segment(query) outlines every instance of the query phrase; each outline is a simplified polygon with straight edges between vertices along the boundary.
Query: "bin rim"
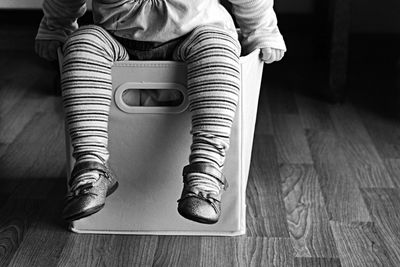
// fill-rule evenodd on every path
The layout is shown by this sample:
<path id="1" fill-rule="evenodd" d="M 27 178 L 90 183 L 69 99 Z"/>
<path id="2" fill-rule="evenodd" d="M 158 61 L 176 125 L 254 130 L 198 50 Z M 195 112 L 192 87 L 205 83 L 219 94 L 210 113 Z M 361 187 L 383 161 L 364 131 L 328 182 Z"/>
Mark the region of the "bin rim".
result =
<path id="1" fill-rule="evenodd" d="M 242 64 L 246 63 L 256 57 L 258 57 L 259 61 L 261 61 L 260 54 L 260 49 L 256 49 L 254 50 L 250 53 L 244 56 L 241 56 L 240 59 L 240 63 Z"/>
<path id="2" fill-rule="evenodd" d="M 185 65 L 185 63 L 184 62 L 169 60 L 129 60 L 125 61 L 117 61 L 113 63 L 113 66 L 138 66 L 142 64 L 142 66 L 149 66 L 154 65 L 160 67 L 173 64 L 178 65 Z M 258 57 L 260 62 L 261 61 L 260 54 L 260 49 L 255 49 L 250 53 L 244 56 L 240 56 L 240 61 L 239 59 L 240 64 L 244 64 L 251 60 L 255 57 Z M 60 71 L 62 68 L 62 64 L 63 54 L 61 49 L 60 47 L 57 51 L 58 55 L 58 59 L 59 67 Z"/>

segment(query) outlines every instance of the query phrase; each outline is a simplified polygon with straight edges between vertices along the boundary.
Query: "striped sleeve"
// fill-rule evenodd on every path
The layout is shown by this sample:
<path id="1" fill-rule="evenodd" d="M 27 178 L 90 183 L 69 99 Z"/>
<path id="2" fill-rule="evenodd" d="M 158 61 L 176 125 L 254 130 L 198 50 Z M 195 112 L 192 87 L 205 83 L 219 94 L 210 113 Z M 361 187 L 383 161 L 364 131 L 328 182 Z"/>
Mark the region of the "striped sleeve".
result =
<path id="1" fill-rule="evenodd" d="M 279 49 L 286 51 L 286 46 L 277 24 L 277 18 L 273 8 L 273 0 L 229 0 L 232 5 L 232 11 L 239 26 L 241 31 L 241 42 L 245 52 L 250 52 L 257 48 L 262 48 L 269 47 Z"/>
<path id="2" fill-rule="evenodd" d="M 47 40 L 58 40 L 64 42 L 68 35 L 69 35 L 78 28 L 77 19 L 82 16 L 86 11 L 86 0 L 44 0 L 42 6 L 44 14 L 40 24 L 36 39 Z"/>

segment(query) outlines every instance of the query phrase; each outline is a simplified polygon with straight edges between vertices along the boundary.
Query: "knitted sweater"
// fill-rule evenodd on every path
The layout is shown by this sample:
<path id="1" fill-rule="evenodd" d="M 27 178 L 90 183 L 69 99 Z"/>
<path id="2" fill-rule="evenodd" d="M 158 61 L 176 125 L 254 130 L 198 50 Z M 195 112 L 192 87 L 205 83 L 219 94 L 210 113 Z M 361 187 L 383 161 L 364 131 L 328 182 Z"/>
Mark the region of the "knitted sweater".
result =
<path id="1" fill-rule="evenodd" d="M 203 25 L 211 25 L 223 28 L 236 35 L 236 29 L 232 17 L 218 0 L 94 0 L 92 4 L 94 23 L 101 26 L 116 36 L 139 41 L 165 42 L 182 36 L 188 33 L 198 26 Z M 243 53 L 248 53 L 257 48 L 271 47 L 287 51 L 283 38 L 278 29 L 276 15 L 273 9 L 273 0 L 228 0 L 232 5 L 232 11 L 240 28 L 240 39 L 243 49 Z M 78 28 L 77 19 L 86 12 L 86 0 L 44 0 L 43 5 L 44 16 L 41 22 L 36 39 L 49 40 L 58 40 L 62 42 L 74 31 Z"/>

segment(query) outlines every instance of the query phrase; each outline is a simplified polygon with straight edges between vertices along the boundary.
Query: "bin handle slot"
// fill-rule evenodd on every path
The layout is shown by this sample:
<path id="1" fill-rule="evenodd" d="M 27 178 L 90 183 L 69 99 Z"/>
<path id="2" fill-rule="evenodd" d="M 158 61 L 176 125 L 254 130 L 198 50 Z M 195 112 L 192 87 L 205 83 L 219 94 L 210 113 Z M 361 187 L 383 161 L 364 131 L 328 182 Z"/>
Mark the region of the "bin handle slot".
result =
<path id="1" fill-rule="evenodd" d="M 188 100 L 186 87 L 181 84 L 177 83 L 157 82 L 126 82 L 117 87 L 114 94 L 114 100 L 117 107 L 122 111 L 126 113 L 137 114 L 153 114 L 176 113 L 180 113 L 184 112 L 187 108 L 189 103 Z M 126 91 L 133 90 L 173 90 L 181 92 L 182 99 L 179 105 L 169 106 L 133 106 L 126 103 L 124 99 L 124 95 Z"/>

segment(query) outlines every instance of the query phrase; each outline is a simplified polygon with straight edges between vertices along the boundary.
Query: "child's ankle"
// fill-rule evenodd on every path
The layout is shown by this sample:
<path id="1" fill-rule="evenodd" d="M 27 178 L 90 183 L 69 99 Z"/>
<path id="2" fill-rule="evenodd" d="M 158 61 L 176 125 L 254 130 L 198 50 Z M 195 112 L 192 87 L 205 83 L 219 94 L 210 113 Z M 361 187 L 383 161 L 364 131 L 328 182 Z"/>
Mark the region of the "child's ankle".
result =
<path id="1" fill-rule="evenodd" d="M 192 160 L 191 159 L 190 164 L 203 163 L 207 164 L 208 165 L 212 165 L 210 166 L 214 167 L 220 171 L 222 170 L 223 166 L 221 163 L 222 166 L 221 166 L 214 161 L 202 159 L 200 160 Z"/>
<path id="2" fill-rule="evenodd" d="M 76 160 L 77 164 L 78 162 L 80 163 L 88 161 L 92 161 L 97 162 L 103 164 L 107 163 L 106 162 L 106 160 L 102 157 L 96 154 L 83 154 L 78 156 Z"/>

